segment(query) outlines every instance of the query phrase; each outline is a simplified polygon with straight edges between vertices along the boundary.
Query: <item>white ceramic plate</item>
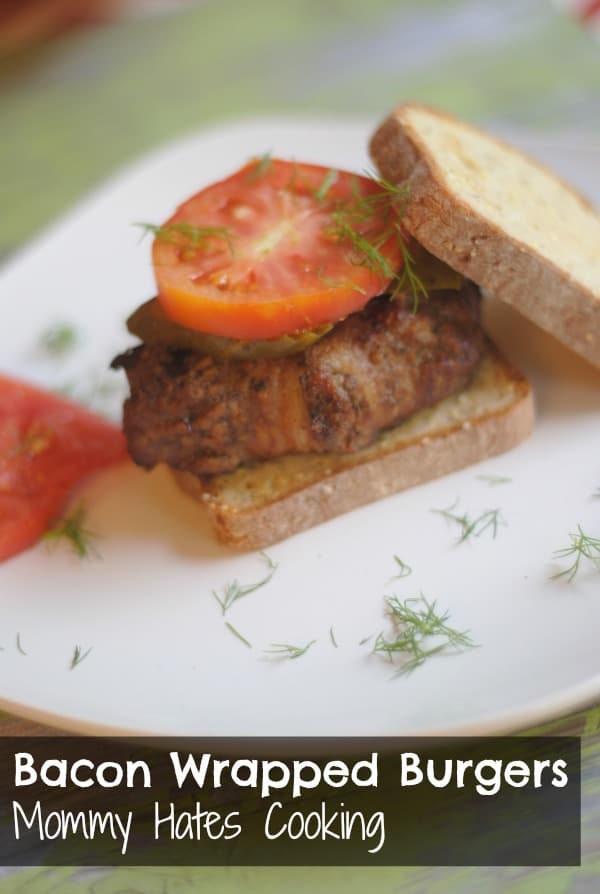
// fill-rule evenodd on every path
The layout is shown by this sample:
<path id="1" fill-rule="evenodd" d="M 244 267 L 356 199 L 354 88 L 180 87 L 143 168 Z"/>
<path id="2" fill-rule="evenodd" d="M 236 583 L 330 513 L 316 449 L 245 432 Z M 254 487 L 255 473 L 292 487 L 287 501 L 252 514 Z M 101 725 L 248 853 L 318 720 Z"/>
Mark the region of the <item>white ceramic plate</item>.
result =
<path id="1" fill-rule="evenodd" d="M 600 485 L 600 375 L 508 310 L 490 306 L 488 327 L 534 382 L 539 415 L 535 436 L 511 453 L 364 508 L 292 538 L 267 552 L 280 565 L 270 584 L 234 605 L 226 618 L 254 645 L 250 650 L 228 631 L 212 593 L 235 578 L 246 584 L 264 575 L 264 562 L 258 554 L 240 554 L 215 543 L 199 506 L 178 492 L 164 472 L 145 474 L 132 466 L 104 474 L 84 488 L 89 527 L 97 533 L 100 558 L 81 561 L 62 548 L 50 553 L 43 544 L 0 567 L 1 706 L 12 712 L 82 732 L 233 735 L 372 735 L 489 732 L 523 727 L 600 698 L 600 574 L 585 566 L 572 585 L 548 579 L 558 568 L 552 552 L 566 545 L 577 525 L 600 536 L 600 503 L 590 496 Z M 367 165 L 366 144 L 371 122 L 262 120 L 245 122 L 190 136 L 140 161 L 112 180 L 28 248 L 1 273 L 0 290 L 4 324 L 0 332 L 1 367 L 48 385 L 77 379 L 80 394 L 105 370 L 113 354 L 130 343 L 122 322 L 133 308 L 152 294 L 148 242 L 141 243 L 132 221 L 162 221 L 187 194 L 235 169 L 249 156 L 267 152 L 361 171 Z M 470 630 L 479 647 L 459 655 L 434 657 L 410 676 L 399 676 L 360 639 L 388 628 L 383 612 L 383 594 L 414 595 L 421 591 L 449 612 L 452 625 Z M 575 140 L 542 141 L 515 137 L 600 200 L 599 149 Z M 457 547 L 453 530 L 433 511 L 457 500 L 469 514 L 499 507 L 507 522 L 495 540 L 485 536 Z M 83 336 L 78 350 L 63 363 L 43 359 L 34 346 L 42 330 L 63 319 L 75 324 Z M 273 660 L 261 651 L 275 641 L 301 645 L 316 642 L 299 660 Z M 414 567 L 412 577 L 392 582 L 395 554 Z M 77 668 L 68 670 L 74 646 L 93 650 Z M 478 475 L 510 476 L 512 482 L 492 487 Z"/>

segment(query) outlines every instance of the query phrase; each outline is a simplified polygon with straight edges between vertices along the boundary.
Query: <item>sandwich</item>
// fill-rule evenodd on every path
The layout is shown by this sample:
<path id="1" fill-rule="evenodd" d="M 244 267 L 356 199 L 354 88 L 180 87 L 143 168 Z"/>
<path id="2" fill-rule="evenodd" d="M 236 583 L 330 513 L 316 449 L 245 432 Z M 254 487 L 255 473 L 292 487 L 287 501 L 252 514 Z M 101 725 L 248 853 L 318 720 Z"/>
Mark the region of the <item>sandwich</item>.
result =
<path id="1" fill-rule="evenodd" d="M 513 305 L 600 367 L 600 220 L 582 197 L 532 161 L 472 127 L 424 107 L 403 104 L 373 135 L 370 148 L 378 173 L 373 177 L 270 158 L 254 159 L 236 173 L 189 198 L 163 226 L 153 227 L 153 262 L 158 294 L 130 316 L 127 329 L 141 341 L 112 362 L 129 377 L 130 395 L 124 406 L 124 429 L 131 458 L 144 468 L 167 464 L 181 487 L 203 503 L 220 541 L 243 548 L 262 548 L 355 508 L 513 448 L 532 431 L 534 416 L 530 384 L 498 351 L 481 327 L 481 290 L 486 288 Z"/>

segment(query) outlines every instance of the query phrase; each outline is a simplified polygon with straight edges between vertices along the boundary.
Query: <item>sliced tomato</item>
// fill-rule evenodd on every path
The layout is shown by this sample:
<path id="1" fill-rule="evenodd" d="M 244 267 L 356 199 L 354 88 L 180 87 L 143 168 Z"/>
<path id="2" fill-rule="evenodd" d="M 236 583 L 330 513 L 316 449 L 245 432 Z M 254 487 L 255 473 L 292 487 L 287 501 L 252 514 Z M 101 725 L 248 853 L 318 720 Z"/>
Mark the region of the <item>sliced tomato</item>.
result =
<path id="1" fill-rule="evenodd" d="M 50 522 L 60 514 L 73 487 L 89 474 L 126 458 L 125 441 L 121 431 L 115 426 L 71 402 L 18 381 L 0 375 L 0 560 L 10 557 L 32 545 L 44 533 Z"/>
<path id="2" fill-rule="evenodd" d="M 191 329 L 236 339 L 267 339 L 291 334 L 336 321 L 363 307 L 372 296 L 383 292 L 403 262 L 398 234 L 390 218 L 391 205 L 380 185 L 368 178 L 316 166 L 272 159 L 253 161 L 230 177 L 211 186 L 188 199 L 158 231 L 153 246 L 153 263 L 161 305 L 170 319 Z"/>

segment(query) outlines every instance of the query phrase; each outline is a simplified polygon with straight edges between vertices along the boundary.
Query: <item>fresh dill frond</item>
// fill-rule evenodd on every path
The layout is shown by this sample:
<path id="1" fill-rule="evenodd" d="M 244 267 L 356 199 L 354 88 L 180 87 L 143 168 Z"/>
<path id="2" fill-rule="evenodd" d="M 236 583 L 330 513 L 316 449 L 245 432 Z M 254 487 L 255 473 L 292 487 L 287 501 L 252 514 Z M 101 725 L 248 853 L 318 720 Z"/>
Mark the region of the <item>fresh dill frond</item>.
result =
<path id="1" fill-rule="evenodd" d="M 329 632 L 330 639 L 332 644 L 335 648 L 338 648 L 338 644 L 335 637 L 333 629 L 333 627 L 330 627 Z"/>
<path id="2" fill-rule="evenodd" d="M 22 655 L 26 657 L 27 653 L 23 648 L 21 641 L 21 636 L 19 632 L 16 635 L 16 645 L 17 651 Z"/>
<path id="3" fill-rule="evenodd" d="M 462 543 L 472 537 L 480 537 L 485 531 L 491 531 L 492 537 L 496 538 L 499 526 L 506 526 L 506 522 L 503 517 L 500 509 L 488 509 L 482 512 L 479 516 L 472 518 L 466 513 L 460 515 L 454 511 L 458 504 L 458 499 L 450 507 L 441 510 L 437 509 L 430 510 L 458 527 L 459 531 L 457 538 L 457 543 Z"/>
<path id="4" fill-rule="evenodd" d="M 243 643 L 249 648 L 251 649 L 253 648 L 251 643 L 232 625 L 229 622 L 225 621 L 225 627 L 239 640 Z"/>
<path id="5" fill-rule="evenodd" d="M 352 199 L 338 204 L 331 214 L 332 222 L 330 233 L 337 241 L 350 247 L 352 253 L 351 262 L 358 266 L 363 266 L 388 282 L 387 290 L 392 298 L 397 298 L 400 293 L 410 290 L 413 300 L 413 313 L 417 312 L 421 298 L 428 299 L 428 291 L 416 271 L 416 264 L 408 248 L 404 234 L 399 223 L 404 213 L 410 189 L 405 185 L 396 186 L 383 178 L 371 177 L 379 188 L 378 192 L 362 195 L 356 177 L 351 181 Z M 397 240 L 403 263 L 399 273 L 393 268 L 380 249 L 392 238 Z M 369 239 L 365 233 L 369 220 L 376 213 L 382 218 L 385 227 L 375 240 Z M 399 209 L 396 204 L 401 200 L 405 201 L 403 207 Z"/>
<path id="6" fill-rule="evenodd" d="M 41 350 L 51 356 L 60 358 L 64 356 L 76 346 L 79 340 L 79 336 L 74 326 L 67 323 L 59 323 L 43 332 L 39 340 L 39 346 Z"/>
<path id="7" fill-rule="evenodd" d="M 399 227 L 395 225 L 378 236 L 376 240 L 370 240 L 351 224 L 344 210 L 332 212 L 333 225 L 330 232 L 339 243 L 347 245 L 351 252 L 349 260 L 353 265 L 367 268 L 383 280 L 387 280 L 386 291 L 393 300 L 408 288 L 412 294 L 413 302 L 413 313 L 417 312 L 421 298 L 428 298 L 428 291 L 416 273 L 414 261 L 408 250 Z M 383 246 L 392 236 L 396 236 L 403 259 L 403 266 L 398 274 L 381 250 Z"/>
<path id="8" fill-rule="evenodd" d="M 384 242 L 395 234 L 403 262 L 401 270 L 392 277 L 389 288 L 390 298 L 397 298 L 400 293 L 410 289 L 413 300 L 413 314 L 417 312 L 421 298 L 426 300 L 429 296 L 428 290 L 416 271 L 416 263 L 409 250 L 405 236 L 400 223 L 405 213 L 410 191 L 410 184 L 394 184 L 372 172 L 367 172 L 367 176 L 378 186 L 380 192 L 360 197 L 357 202 L 360 213 L 367 216 L 377 209 L 383 209 L 385 221 L 390 225 L 384 236 Z M 393 214 L 393 221 L 389 220 Z"/>
<path id="9" fill-rule="evenodd" d="M 394 555 L 393 558 L 398 568 L 398 573 L 390 578 L 389 581 L 393 580 L 402 579 L 407 577 L 411 575 L 413 570 L 411 566 L 406 563 L 396 555 Z"/>
<path id="10" fill-rule="evenodd" d="M 426 659 L 445 650 L 461 651 L 475 646 L 468 631 L 461 631 L 451 627 L 447 624 L 449 612 L 437 613 L 436 601 L 430 602 L 421 593 L 420 596 L 408 598 L 402 601 L 395 596 L 385 598 L 385 610 L 393 625 L 394 636 L 389 638 L 382 633 L 379 634 L 373 647 L 373 652 L 384 656 L 393 663 L 395 659 L 400 659 L 398 674 L 409 673 L 424 663 Z"/>
<path id="11" fill-rule="evenodd" d="M 267 654 L 273 655 L 274 657 L 292 659 L 296 659 L 305 654 L 308 650 L 317 640 L 312 640 L 303 647 L 299 647 L 291 644 L 283 643 L 272 643 L 270 648 L 262 650 Z"/>
<path id="12" fill-rule="evenodd" d="M 298 162 L 295 159 L 292 164 L 292 173 L 287 183 L 285 188 L 292 193 L 294 198 L 297 185 L 299 178 L 301 182 L 305 179 L 300 175 Z"/>
<path id="13" fill-rule="evenodd" d="M 396 185 L 381 177 L 372 171 L 365 171 L 364 175 L 378 187 L 378 191 L 365 194 L 361 192 L 357 178 L 353 177 L 351 184 L 352 198 L 351 202 L 345 204 L 344 208 L 352 217 L 355 223 L 365 223 L 376 213 L 382 216 L 385 224 L 390 226 L 387 236 L 391 235 L 391 227 L 396 225 L 404 216 L 410 192 L 409 184 Z"/>
<path id="14" fill-rule="evenodd" d="M 319 204 L 324 201 L 331 188 L 337 181 L 339 177 L 339 172 L 334 169 L 329 169 L 326 173 L 319 187 L 314 193 L 314 197 Z"/>
<path id="15" fill-rule="evenodd" d="M 376 184 L 380 191 L 379 193 L 371 194 L 362 198 L 368 205 L 385 203 L 391 206 L 398 202 L 402 202 L 402 206 L 399 212 L 396 207 L 395 211 L 402 218 L 406 208 L 406 203 L 410 195 L 410 184 L 406 182 L 399 184 L 395 184 L 383 177 L 373 169 L 368 169 L 363 172 L 364 176 Z"/>
<path id="16" fill-rule="evenodd" d="M 251 181 L 261 177 L 271 170 L 272 166 L 272 156 L 270 151 L 255 160 L 255 164 L 248 172 L 247 179 Z"/>
<path id="17" fill-rule="evenodd" d="M 476 478 L 487 483 L 491 486 L 496 486 L 512 482 L 512 478 L 504 476 L 491 475 L 485 475 L 477 475 Z"/>
<path id="18" fill-rule="evenodd" d="M 79 645 L 76 645 L 70 662 L 69 669 L 72 670 L 85 660 L 85 659 L 91 652 L 93 647 L 89 647 L 84 653 Z"/>
<path id="19" fill-rule="evenodd" d="M 92 541 L 97 535 L 85 528 L 84 524 L 86 511 L 83 504 L 79 504 L 70 515 L 58 520 L 45 533 L 42 538 L 50 544 L 65 540 L 71 547 L 74 553 L 80 558 L 88 558 L 91 554 L 98 555 Z"/>
<path id="20" fill-rule="evenodd" d="M 400 273 L 395 276 L 394 284 L 390 296 L 394 298 L 408 286 L 412 294 L 413 300 L 413 315 L 417 312 L 421 297 L 426 300 L 429 296 L 427 289 L 424 284 L 415 271 L 415 262 L 408 249 L 401 230 L 399 226 L 395 226 L 399 246 L 403 260 L 403 265 Z"/>
<path id="21" fill-rule="evenodd" d="M 322 266 L 315 270 L 315 274 L 320 281 L 329 288 L 340 289 L 350 289 L 364 295 L 368 294 L 365 289 L 358 284 L 345 281 L 337 281 L 325 275 Z"/>
<path id="22" fill-rule="evenodd" d="M 579 524 L 576 533 L 569 533 L 569 537 L 571 541 L 571 546 L 559 550 L 554 553 L 555 558 L 573 558 L 572 564 L 563 570 L 552 576 L 553 579 L 558 579 L 563 577 L 567 578 L 568 582 L 572 582 L 579 571 L 582 560 L 585 559 L 592 563 L 596 570 L 600 571 L 600 538 L 591 537 L 584 532 Z"/>
<path id="23" fill-rule="evenodd" d="M 359 647 L 364 645 L 372 639 L 373 635 L 374 634 L 371 634 L 367 636 L 362 638 L 358 643 Z"/>
<path id="24" fill-rule="evenodd" d="M 385 279 L 393 280 L 397 274 L 385 256 L 381 253 L 380 248 L 389 239 L 389 234 L 385 233 L 379 236 L 376 241 L 371 241 L 357 230 L 352 224 L 347 209 L 334 210 L 331 214 L 333 224 L 330 233 L 340 243 L 348 245 L 352 251 L 351 262 L 356 266 L 365 267 Z"/>
<path id="25" fill-rule="evenodd" d="M 181 244 L 189 257 L 193 257 L 198 250 L 205 248 L 210 241 L 222 241 L 226 244 L 232 259 L 234 255 L 233 233 L 229 227 L 201 226 L 182 221 L 170 224 L 158 225 L 147 223 L 138 223 L 134 225 L 142 228 L 145 232 L 153 235 L 158 241 L 173 244 Z"/>
<path id="26" fill-rule="evenodd" d="M 255 583 L 243 585 L 235 579 L 224 586 L 221 596 L 213 589 L 213 596 L 221 607 L 223 616 L 236 601 L 268 584 L 272 578 L 278 566 L 266 553 L 262 552 L 260 554 L 267 563 L 269 571 L 267 575 L 262 579 Z"/>
<path id="27" fill-rule="evenodd" d="M 340 281 L 335 280 L 330 277 L 327 277 L 323 271 L 323 267 L 321 266 L 315 270 L 315 274 L 318 279 L 321 282 L 329 288 L 345 288 L 345 283 Z"/>

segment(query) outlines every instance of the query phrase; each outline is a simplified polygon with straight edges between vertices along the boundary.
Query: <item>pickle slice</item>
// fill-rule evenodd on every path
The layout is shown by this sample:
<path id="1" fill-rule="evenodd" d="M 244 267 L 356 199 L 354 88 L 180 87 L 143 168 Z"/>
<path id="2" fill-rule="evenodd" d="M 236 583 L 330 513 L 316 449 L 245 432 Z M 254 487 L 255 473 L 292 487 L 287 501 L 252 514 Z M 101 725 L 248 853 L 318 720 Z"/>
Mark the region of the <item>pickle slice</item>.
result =
<path id="1" fill-rule="evenodd" d="M 332 328 L 332 324 L 321 326 L 314 330 L 306 331 L 273 339 L 248 341 L 237 340 L 193 330 L 172 321 L 165 314 L 158 299 L 154 298 L 141 306 L 127 319 L 127 327 L 130 333 L 138 337 L 146 344 L 162 344 L 173 348 L 194 350 L 218 359 L 249 359 L 278 357 L 301 352 L 326 334 Z"/>
<path id="2" fill-rule="evenodd" d="M 192 330 L 171 320 L 165 313 L 158 299 L 154 298 L 140 306 L 127 320 L 127 330 L 147 344 L 161 344 L 178 349 L 190 349 L 220 359 L 250 359 L 279 357 L 302 352 L 330 331 L 334 324 L 326 324 L 315 329 L 265 340 L 237 340 Z M 428 292 L 444 290 L 459 290 L 464 285 L 464 278 L 458 273 L 417 244 L 410 248 L 414 263 L 414 271 Z"/>
<path id="3" fill-rule="evenodd" d="M 414 262 L 414 273 L 428 292 L 447 290 L 457 291 L 461 289 L 465 282 L 464 277 L 416 243 L 410 245 L 410 252 Z"/>

